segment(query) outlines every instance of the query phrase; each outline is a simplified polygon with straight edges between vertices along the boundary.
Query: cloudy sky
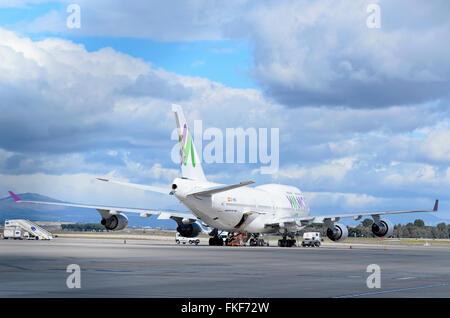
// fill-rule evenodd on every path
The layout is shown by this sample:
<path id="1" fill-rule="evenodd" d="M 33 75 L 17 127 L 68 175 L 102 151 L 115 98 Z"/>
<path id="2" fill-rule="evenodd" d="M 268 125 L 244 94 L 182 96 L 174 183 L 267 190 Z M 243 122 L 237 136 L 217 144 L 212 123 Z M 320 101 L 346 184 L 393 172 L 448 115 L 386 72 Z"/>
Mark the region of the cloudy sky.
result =
<path id="1" fill-rule="evenodd" d="M 35 192 L 62 200 L 89 203 L 183 209 L 173 198 L 101 183 L 94 178 L 105 175 L 138 183 L 168 185 L 179 173 L 178 165 L 171 160 L 171 150 L 176 143 L 170 138 L 174 125 L 171 103 L 182 105 L 189 122 L 202 118 L 204 128 L 280 128 L 280 167 L 276 173 L 267 176 L 257 172 L 261 164 L 204 164 L 205 171 L 211 180 L 223 183 L 253 180 L 258 184 L 279 183 L 296 185 L 305 192 L 313 213 L 368 210 L 431 208 L 436 197 L 440 199 L 441 217 L 450 218 L 450 27 L 450 2 L 436 0 L 431 2 L 390 0 L 386 1 L 245 1 L 159 1 L 79 0 L 81 28 L 69 28 L 67 7 L 74 1 L 0 0 L 0 195 L 10 189 L 20 192 Z M 375 3 L 380 7 L 380 28 L 369 28 L 367 22 L 373 13 L 366 8 Z"/>

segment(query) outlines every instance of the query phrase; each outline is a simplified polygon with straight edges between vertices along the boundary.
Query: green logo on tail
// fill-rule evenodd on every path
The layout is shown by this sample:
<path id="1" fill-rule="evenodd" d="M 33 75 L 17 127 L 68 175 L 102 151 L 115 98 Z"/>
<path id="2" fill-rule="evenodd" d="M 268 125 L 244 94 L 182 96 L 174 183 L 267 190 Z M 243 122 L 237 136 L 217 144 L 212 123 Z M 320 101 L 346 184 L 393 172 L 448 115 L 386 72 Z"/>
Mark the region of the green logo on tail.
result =
<path id="1" fill-rule="evenodd" d="M 190 152 L 191 156 L 192 165 L 195 169 L 195 156 L 194 147 L 193 143 L 192 138 L 186 125 L 184 125 L 184 127 L 183 136 L 179 136 L 179 139 L 181 151 L 181 164 L 187 165 L 187 162 Z"/>

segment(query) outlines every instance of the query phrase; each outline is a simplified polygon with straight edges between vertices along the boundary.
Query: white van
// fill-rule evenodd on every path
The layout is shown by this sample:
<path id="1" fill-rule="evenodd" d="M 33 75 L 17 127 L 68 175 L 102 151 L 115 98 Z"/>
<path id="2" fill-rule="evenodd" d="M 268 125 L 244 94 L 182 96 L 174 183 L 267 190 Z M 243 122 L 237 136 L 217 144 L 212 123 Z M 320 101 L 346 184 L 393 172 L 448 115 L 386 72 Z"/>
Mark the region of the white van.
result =
<path id="1" fill-rule="evenodd" d="M 320 232 L 305 232 L 303 235 L 303 239 L 306 239 L 319 240 L 320 242 L 321 238 Z"/>
<path id="2" fill-rule="evenodd" d="M 24 232 L 18 227 L 5 227 L 4 230 L 3 238 L 6 239 L 10 239 L 8 238 L 15 239 L 23 239 L 24 237 Z"/>
<path id="3" fill-rule="evenodd" d="M 181 234 L 180 233 L 176 233 L 176 237 L 175 240 L 176 244 L 187 244 L 187 243 L 191 245 L 193 244 L 197 245 L 200 243 L 200 239 L 198 238 L 189 238 L 181 236 Z"/>
<path id="4" fill-rule="evenodd" d="M 303 234 L 303 239 L 301 245 L 303 247 L 320 247 L 322 239 L 321 238 L 320 232 L 307 232 Z"/>

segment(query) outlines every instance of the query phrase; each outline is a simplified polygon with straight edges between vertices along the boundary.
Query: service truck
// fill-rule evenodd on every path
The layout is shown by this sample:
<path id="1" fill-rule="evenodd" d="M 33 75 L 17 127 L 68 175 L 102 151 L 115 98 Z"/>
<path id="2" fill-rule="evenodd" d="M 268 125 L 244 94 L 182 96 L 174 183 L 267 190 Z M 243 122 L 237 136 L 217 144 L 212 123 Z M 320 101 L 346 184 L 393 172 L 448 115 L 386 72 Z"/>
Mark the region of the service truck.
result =
<path id="1" fill-rule="evenodd" d="M 21 228 L 17 227 L 5 227 L 4 229 L 3 238 L 6 239 L 10 239 L 8 238 L 15 239 L 23 239 L 24 235 L 24 234 Z"/>
<path id="2" fill-rule="evenodd" d="M 320 247 L 322 239 L 321 238 L 320 232 L 305 232 L 303 235 L 303 239 L 301 245 L 303 247 Z"/>

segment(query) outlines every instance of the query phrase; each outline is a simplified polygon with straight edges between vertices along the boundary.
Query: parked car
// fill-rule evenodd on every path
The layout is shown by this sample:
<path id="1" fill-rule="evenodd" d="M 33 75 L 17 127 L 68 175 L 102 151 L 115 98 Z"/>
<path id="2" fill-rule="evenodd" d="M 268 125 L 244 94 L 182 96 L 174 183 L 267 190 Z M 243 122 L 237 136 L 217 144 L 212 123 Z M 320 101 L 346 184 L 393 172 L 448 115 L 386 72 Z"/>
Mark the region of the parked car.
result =
<path id="1" fill-rule="evenodd" d="M 180 233 L 176 233 L 176 237 L 175 240 L 176 244 L 187 244 L 187 243 L 191 245 L 193 244 L 197 245 L 200 243 L 200 239 L 198 238 L 190 238 L 181 236 L 181 234 Z"/>

